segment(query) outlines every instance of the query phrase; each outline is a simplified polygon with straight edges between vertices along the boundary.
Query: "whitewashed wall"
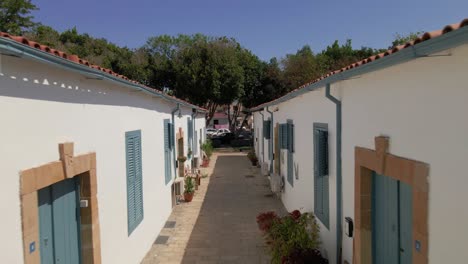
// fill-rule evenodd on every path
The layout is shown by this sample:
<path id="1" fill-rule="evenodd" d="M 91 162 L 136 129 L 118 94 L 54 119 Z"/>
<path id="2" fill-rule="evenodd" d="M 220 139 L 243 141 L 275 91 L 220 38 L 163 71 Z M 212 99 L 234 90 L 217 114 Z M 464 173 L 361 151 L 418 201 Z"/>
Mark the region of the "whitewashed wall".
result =
<path id="1" fill-rule="evenodd" d="M 468 103 L 468 44 L 439 54 L 445 56 L 435 56 L 418 59 L 386 69 L 363 75 L 359 78 L 333 85 L 342 91 L 343 99 L 343 178 L 344 216 L 354 217 L 354 147 L 359 146 L 374 149 L 374 136 L 385 135 L 390 137 L 390 153 L 429 164 L 429 263 L 465 263 L 468 258 L 466 247 L 466 237 L 468 237 L 468 211 L 466 203 L 468 196 L 466 189 L 468 182 L 467 172 L 463 165 L 468 163 Z M 352 239 L 344 238 L 344 259 L 352 261 Z"/>
<path id="2" fill-rule="evenodd" d="M 281 173 L 285 180 L 285 189 L 282 195 L 282 201 L 288 211 L 299 209 L 304 212 L 314 212 L 314 162 L 313 127 L 314 123 L 327 123 L 329 134 L 329 202 L 330 206 L 329 211 L 329 229 L 317 219 L 320 229 L 322 244 L 322 252 L 333 263 L 335 256 L 336 246 L 335 242 L 336 238 L 336 199 L 336 135 L 335 112 L 335 105 L 325 98 L 325 89 L 322 88 L 285 102 L 270 108 L 270 111 L 278 109 L 273 115 L 274 123 L 274 127 L 278 123 L 286 123 L 288 119 L 292 120 L 295 127 L 295 153 L 293 154 L 294 166 L 298 168 L 298 176 L 294 175 L 294 180 L 293 187 L 287 180 L 287 150 L 281 150 Z M 265 156 L 268 160 L 268 141 L 265 141 Z M 265 117 L 270 117 L 269 112 Z"/>
<path id="3" fill-rule="evenodd" d="M 468 211 L 464 201 L 468 201 L 468 194 L 464 188 L 468 183 L 465 170 L 462 165 L 468 162 L 468 124 L 466 117 L 468 110 L 468 78 L 466 71 L 468 67 L 468 44 L 425 58 L 421 58 L 381 70 L 362 75 L 357 78 L 332 84 L 331 90 L 333 95 L 341 100 L 343 105 L 343 219 L 347 216 L 354 218 L 354 150 L 356 146 L 374 149 L 374 137 L 381 135 L 390 136 L 390 150 L 392 154 L 428 163 L 430 167 L 429 186 L 429 263 L 442 263 L 445 259 L 455 263 L 462 263 L 468 258 L 468 254 L 464 248 L 464 241 L 468 234 Z M 313 139 L 312 127 L 314 122 L 329 123 L 330 175 L 330 231 L 320 224 L 324 251 L 331 263 L 335 263 L 336 253 L 336 162 L 335 157 L 336 149 L 335 106 L 325 99 L 323 87 L 322 88 L 269 108 L 279 107 L 279 111 L 274 113 L 274 123 L 284 123 L 289 119 L 293 119 L 296 131 L 296 152 L 293 159 L 299 163 L 299 178 L 292 187 L 286 180 L 285 192 L 282 196 L 283 203 L 289 211 L 300 208 L 304 211 L 313 211 Z M 352 262 L 353 239 L 343 235 L 343 259 Z M 254 116 L 254 127 L 260 131 L 259 141 L 262 137 L 262 116 L 257 112 Z M 267 163 L 268 141 L 265 141 L 264 150 Z M 286 177 L 286 161 L 282 166 L 282 174 Z M 261 148 L 261 144 L 256 144 L 256 149 Z"/>
<path id="4" fill-rule="evenodd" d="M 163 119 L 172 117 L 170 112 L 176 105 L 103 80 L 91 80 L 81 75 L 24 59 L 4 56 L 0 58 L 0 123 L 2 128 L 0 134 L 3 139 L 0 154 L 2 161 L 2 184 L 0 188 L 1 209 L 5 216 L 0 227 L 2 238 L 0 257 L 4 263 L 23 263 L 19 190 L 19 171 L 59 159 L 58 144 L 64 142 L 75 142 L 75 155 L 90 152 L 97 152 L 98 200 L 101 235 L 102 263 L 139 263 L 151 246 L 164 224 L 171 211 L 171 183 L 165 185 L 164 174 L 163 133 Z M 142 136 L 144 219 L 129 237 L 127 231 L 126 165 L 125 160 L 125 131 L 141 130 Z M 181 125 L 186 132 L 187 119 L 192 110 L 182 106 L 183 119 L 176 118 L 176 130 Z M 197 122 L 197 127 L 202 127 L 201 122 Z"/>

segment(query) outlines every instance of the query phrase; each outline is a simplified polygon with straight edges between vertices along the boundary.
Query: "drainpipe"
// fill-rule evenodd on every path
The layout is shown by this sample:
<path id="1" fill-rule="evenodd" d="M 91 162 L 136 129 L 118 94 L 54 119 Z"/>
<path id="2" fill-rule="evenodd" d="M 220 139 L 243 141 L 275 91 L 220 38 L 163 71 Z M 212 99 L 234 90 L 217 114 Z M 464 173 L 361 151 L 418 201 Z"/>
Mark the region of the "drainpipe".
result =
<path id="1" fill-rule="evenodd" d="M 192 122 L 192 142 L 191 146 L 192 154 L 192 161 L 194 157 L 194 150 L 195 144 L 194 137 L 196 129 L 195 128 L 195 119 L 198 113 L 198 110 L 195 108 L 193 108 L 192 111 L 192 116 L 191 114 Z"/>
<path id="2" fill-rule="evenodd" d="M 261 149 L 262 159 L 262 164 L 264 161 L 264 140 L 263 133 L 262 133 L 261 134 L 261 141 L 262 145 Z M 263 132 L 264 119 L 263 108 L 260 112 L 260 113 L 262 117 L 262 131 Z"/>
<path id="3" fill-rule="evenodd" d="M 174 132 L 173 130 L 174 136 L 173 134 L 175 140 L 176 137 L 175 127 L 175 118 L 174 116 L 175 112 L 180 111 L 180 105 L 178 102 L 176 106 L 171 112 L 172 119 L 172 123 L 174 126 Z M 175 150 L 176 149 L 172 149 L 174 165 L 174 171 L 176 177 L 177 175 L 177 163 Z M 176 145 L 174 141 L 174 148 L 175 148 Z"/>
<path id="4" fill-rule="evenodd" d="M 273 112 L 269 110 L 269 105 L 266 109 L 267 112 L 270 113 L 271 118 L 270 135 L 269 145 L 270 147 L 269 152 L 270 150 L 269 154 L 273 152 L 273 127 L 274 125 Z M 271 158 L 269 155 L 270 160 L 270 174 L 274 173 L 273 172 L 273 164 L 274 156 L 275 155 L 271 154 Z"/>
<path id="5" fill-rule="evenodd" d="M 341 224 L 342 216 L 342 162 L 341 158 L 342 150 L 342 108 L 341 101 L 339 100 L 330 93 L 330 86 L 329 82 L 326 86 L 326 98 L 333 102 L 336 106 L 336 130 L 337 128 L 336 137 L 336 156 L 337 164 L 336 162 L 337 182 L 336 204 L 337 208 L 336 221 L 337 237 L 336 235 L 337 243 L 337 259 L 336 263 L 339 264 L 341 263 L 342 255 L 342 222 Z"/>

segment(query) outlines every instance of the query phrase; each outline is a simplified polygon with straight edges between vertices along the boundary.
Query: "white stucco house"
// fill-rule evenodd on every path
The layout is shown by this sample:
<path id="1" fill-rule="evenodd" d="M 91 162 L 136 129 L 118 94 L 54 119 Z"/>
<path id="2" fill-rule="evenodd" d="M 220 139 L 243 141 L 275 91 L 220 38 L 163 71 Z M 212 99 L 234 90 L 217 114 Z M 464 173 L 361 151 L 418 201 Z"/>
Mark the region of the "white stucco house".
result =
<path id="1" fill-rule="evenodd" d="M 320 227 L 322 243 L 321 252 L 333 263 L 465 263 L 468 257 L 465 247 L 468 234 L 467 177 L 462 165 L 468 163 L 468 121 L 468 18 L 459 23 L 447 26 L 442 30 L 426 33 L 417 40 L 330 73 L 273 101 L 254 107 L 255 149 L 265 174 L 269 175 L 273 190 L 277 192 L 287 209 L 314 212 Z"/>
<path id="2" fill-rule="evenodd" d="M 3 202 L 2 209 L 4 215 L 0 229 L 3 240 L 1 244 L 0 257 L 2 263 L 140 263 L 163 227 L 174 205 L 174 192 L 177 175 L 176 160 L 178 156 L 187 156 L 188 150 L 192 150 L 191 158 L 184 165 L 189 167 L 192 159 L 201 158 L 200 143 L 205 140 L 205 110 L 182 100 L 164 94 L 71 55 L 58 51 L 23 38 L 0 33 L 0 117 L 2 144 L 0 151 L 2 166 L 0 197 Z"/>

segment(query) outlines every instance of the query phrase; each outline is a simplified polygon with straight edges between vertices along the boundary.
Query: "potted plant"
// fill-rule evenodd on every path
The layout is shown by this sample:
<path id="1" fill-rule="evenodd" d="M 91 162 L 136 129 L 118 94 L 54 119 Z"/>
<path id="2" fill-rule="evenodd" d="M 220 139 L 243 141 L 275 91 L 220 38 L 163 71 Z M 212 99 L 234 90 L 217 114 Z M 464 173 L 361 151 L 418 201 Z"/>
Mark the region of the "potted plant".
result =
<path id="1" fill-rule="evenodd" d="M 184 200 L 187 202 L 191 202 L 193 198 L 194 194 L 194 187 L 193 178 L 191 177 L 187 177 L 185 178 L 184 193 Z"/>
<path id="2" fill-rule="evenodd" d="M 212 143 L 210 139 L 207 139 L 201 146 L 201 148 L 205 154 L 203 160 L 202 167 L 208 167 L 209 162 L 210 160 L 210 158 L 213 152 L 213 147 Z"/>
<path id="3" fill-rule="evenodd" d="M 250 151 L 247 156 L 251 162 L 253 166 L 257 166 L 258 162 L 258 160 L 254 151 Z"/>
<path id="4" fill-rule="evenodd" d="M 187 157 L 183 156 L 179 156 L 177 159 L 179 162 L 184 163 L 187 159 Z"/>

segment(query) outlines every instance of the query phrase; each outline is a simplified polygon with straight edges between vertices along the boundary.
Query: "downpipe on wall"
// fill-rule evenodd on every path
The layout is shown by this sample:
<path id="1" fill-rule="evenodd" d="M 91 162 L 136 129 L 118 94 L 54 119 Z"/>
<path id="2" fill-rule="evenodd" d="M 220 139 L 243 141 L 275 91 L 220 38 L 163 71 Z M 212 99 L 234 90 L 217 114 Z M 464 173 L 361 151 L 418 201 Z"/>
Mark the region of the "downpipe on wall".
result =
<path id="1" fill-rule="evenodd" d="M 269 169 L 271 175 L 273 172 L 273 166 L 274 154 L 272 154 L 273 150 L 273 129 L 274 125 L 273 112 L 269 110 L 269 106 L 267 106 L 266 110 L 269 114 L 270 112 L 271 120 L 270 131 L 269 148 L 269 152 L 270 168 Z"/>
<path id="2" fill-rule="evenodd" d="M 176 138 L 175 125 L 175 118 L 174 116 L 177 111 L 179 111 L 179 116 L 180 114 L 180 105 L 181 104 L 177 103 L 176 107 L 171 111 L 172 123 L 174 126 L 174 131 L 171 132 L 174 133 L 174 139 Z M 172 151 L 173 155 L 173 160 L 174 164 L 173 169 L 174 167 L 175 178 L 177 175 L 177 163 L 175 149 L 173 149 Z M 175 144 L 174 143 L 174 148 L 175 148 Z"/>
<path id="3" fill-rule="evenodd" d="M 342 108 L 341 101 L 339 100 L 330 93 L 330 85 L 329 82 L 326 86 L 326 98 L 333 102 L 336 107 L 336 144 L 336 161 L 337 159 L 336 167 L 337 181 L 336 204 L 337 209 L 336 218 L 336 224 L 337 234 L 336 232 L 337 246 L 336 250 L 337 256 L 336 262 L 337 264 L 341 263 L 342 257 L 342 158 L 341 160 L 342 154 Z"/>
<path id="4" fill-rule="evenodd" d="M 262 132 L 261 141 L 261 147 L 262 161 L 262 165 L 264 161 L 264 139 L 263 134 Z M 263 109 L 261 109 L 259 113 L 261 114 L 262 118 L 262 131 L 263 133 L 264 118 Z M 260 130 L 259 133 L 260 135 Z"/>
<path id="5" fill-rule="evenodd" d="M 193 162 L 195 147 L 195 139 L 194 137 L 196 129 L 195 127 L 196 125 L 195 118 L 196 118 L 198 114 L 198 110 L 196 108 L 192 108 L 192 116 L 191 114 L 192 122 L 192 140 L 191 144 L 192 156 L 192 169 L 194 164 Z"/>

